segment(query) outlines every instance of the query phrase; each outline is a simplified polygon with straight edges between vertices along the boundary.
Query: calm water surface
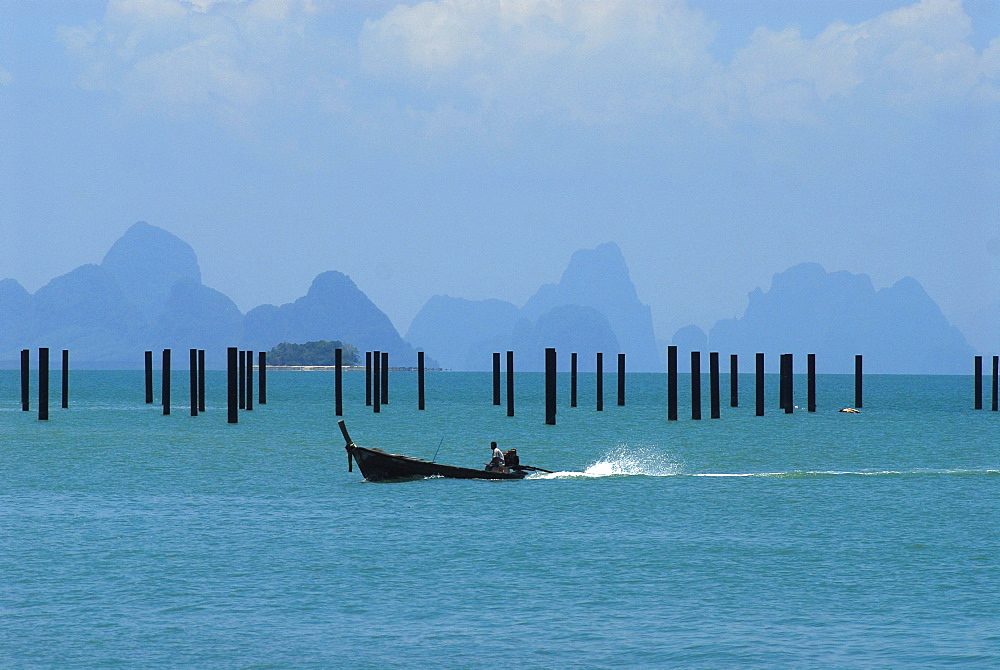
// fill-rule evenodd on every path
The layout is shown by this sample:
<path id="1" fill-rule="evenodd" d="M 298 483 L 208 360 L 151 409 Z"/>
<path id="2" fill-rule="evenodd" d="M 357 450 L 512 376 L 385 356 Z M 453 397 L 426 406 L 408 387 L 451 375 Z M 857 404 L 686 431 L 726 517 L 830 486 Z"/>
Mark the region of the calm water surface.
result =
<path id="1" fill-rule="evenodd" d="M 461 465 L 478 466 L 489 460 L 489 440 L 518 449 L 522 461 L 558 472 L 515 482 L 433 480 L 373 484 L 350 472 L 332 408 L 332 373 L 269 372 L 269 404 L 241 414 L 239 426 L 225 424 L 224 373 L 209 373 L 208 412 L 188 417 L 186 372 L 175 372 L 173 415 L 143 403 L 142 372 L 73 372 L 71 409 L 53 407 L 47 424 L 20 410 L 17 371 L 0 371 L 0 668 L 564 667 L 765 666 L 999 666 L 1000 655 L 1000 414 L 972 410 L 971 377 L 867 376 L 863 414 L 836 413 L 854 401 L 852 376 L 820 376 L 818 413 L 777 411 L 776 377 L 769 376 L 767 416 L 754 417 L 752 375 L 742 376 L 742 408 L 723 407 L 723 419 L 692 422 L 682 375 L 680 422 L 665 421 L 665 375 L 629 375 L 628 406 L 614 405 L 615 375 L 606 375 L 605 412 L 594 412 L 593 375 L 581 375 L 580 408 L 568 408 L 568 377 L 560 378 L 559 426 L 545 426 L 541 374 L 517 375 L 517 417 L 492 404 L 490 374 L 428 373 L 427 412 L 416 411 L 415 373 L 392 372 L 390 403 L 379 416 L 363 406 L 363 373 L 345 373 L 345 418 L 357 443 Z M 796 379 L 796 402 L 804 406 L 804 379 Z"/>

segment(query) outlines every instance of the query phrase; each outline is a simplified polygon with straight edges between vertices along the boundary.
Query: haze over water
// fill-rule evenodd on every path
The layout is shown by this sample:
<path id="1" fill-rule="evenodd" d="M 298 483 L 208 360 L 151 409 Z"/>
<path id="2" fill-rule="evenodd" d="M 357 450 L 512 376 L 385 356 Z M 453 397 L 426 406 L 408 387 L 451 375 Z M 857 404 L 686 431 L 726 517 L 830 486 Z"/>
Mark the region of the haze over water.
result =
<path id="1" fill-rule="evenodd" d="M 742 408 L 722 408 L 722 420 L 689 420 L 687 376 L 681 376 L 680 422 L 666 422 L 664 374 L 629 374 L 627 407 L 617 407 L 609 390 L 603 413 L 594 412 L 593 375 L 581 375 L 579 408 L 568 408 L 568 376 L 561 376 L 558 426 L 544 426 L 542 375 L 518 374 L 516 418 L 492 405 L 489 373 L 428 373 L 427 412 L 416 411 L 415 373 L 392 372 L 389 403 L 378 416 L 363 406 L 363 373 L 345 373 L 345 418 L 356 443 L 430 459 L 470 467 L 486 463 L 490 439 L 517 448 L 523 462 L 556 471 L 513 482 L 435 480 L 370 484 L 348 466 L 333 412 L 333 374 L 270 371 L 268 404 L 240 414 L 240 425 L 225 424 L 224 374 L 209 372 L 208 413 L 194 419 L 186 414 L 186 373 L 175 373 L 173 415 L 143 404 L 141 372 L 73 372 L 70 410 L 53 407 L 47 424 L 18 409 L 16 371 L 0 373 L 0 575 L 0 665 L 7 667 L 344 667 L 773 666 L 994 665 L 999 662 L 1000 464 L 995 440 L 1000 414 L 973 410 L 969 377 L 868 376 L 861 415 L 836 413 L 854 400 L 850 376 L 819 377 L 819 413 L 777 411 L 776 376 L 769 376 L 767 416 L 753 417 L 752 376 L 742 377 Z"/>

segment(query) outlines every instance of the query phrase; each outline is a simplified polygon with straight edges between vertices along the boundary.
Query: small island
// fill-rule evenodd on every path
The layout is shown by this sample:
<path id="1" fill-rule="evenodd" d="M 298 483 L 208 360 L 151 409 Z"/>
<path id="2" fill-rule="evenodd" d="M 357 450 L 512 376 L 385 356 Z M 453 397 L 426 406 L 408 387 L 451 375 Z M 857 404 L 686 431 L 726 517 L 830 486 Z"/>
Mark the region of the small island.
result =
<path id="1" fill-rule="evenodd" d="M 358 350 L 354 346 L 338 341 L 323 341 L 307 342 L 303 344 L 283 342 L 272 348 L 267 355 L 268 366 L 282 367 L 291 367 L 335 366 L 335 349 L 342 349 L 342 365 L 347 366 L 354 366 L 359 364 L 360 360 Z"/>

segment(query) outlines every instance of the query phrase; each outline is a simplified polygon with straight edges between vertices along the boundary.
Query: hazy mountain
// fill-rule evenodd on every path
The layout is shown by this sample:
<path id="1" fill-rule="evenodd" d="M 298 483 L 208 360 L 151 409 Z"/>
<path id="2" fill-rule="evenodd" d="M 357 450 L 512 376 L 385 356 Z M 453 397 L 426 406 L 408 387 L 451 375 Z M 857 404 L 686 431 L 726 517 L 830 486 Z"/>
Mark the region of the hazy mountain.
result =
<path id="1" fill-rule="evenodd" d="M 527 319 L 520 319 L 512 339 L 512 349 L 515 353 L 515 368 L 523 370 L 544 370 L 544 348 L 556 347 L 559 370 L 570 369 L 570 353 L 578 352 L 578 370 L 583 371 L 594 371 L 596 367 L 596 353 L 601 352 L 605 354 L 604 370 L 616 369 L 616 354 L 620 352 L 619 343 L 607 318 L 594 308 L 577 305 L 562 305 L 553 308 L 541 315 L 533 324 Z"/>
<path id="2" fill-rule="evenodd" d="M 226 363 L 226 349 L 230 346 L 236 346 L 242 337 L 244 316 L 232 300 L 220 292 L 206 286 L 191 278 L 181 278 L 174 283 L 164 304 L 152 325 L 146 348 L 160 349 L 171 348 L 182 350 L 197 348 L 206 350 L 206 366 L 224 367 Z"/>
<path id="3" fill-rule="evenodd" d="M 148 319 L 154 319 L 165 304 L 175 283 L 182 279 L 190 279 L 196 284 L 201 285 L 201 273 L 195 253 L 187 243 L 163 229 L 141 221 L 131 226 L 121 238 L 113 244 L 101 263 L 101 267 L 113 277 L 127 300 Z"/>
<path id="4" fill-rule="evenodd" d="M 805 263 L 775 275 L 768 293 L 757 289 L 750 293 L 747 309 L 742 317 L 718 322 L 709 332 L 707 348 L 724 354 L 737 353 L 745 360 L 740 367 L 749 370 L 754 352 L 764 352 L 768 370 L 777 370 L 779 353 L 796 353 L 796 367 L 804 366 L 807 353 L 817 353 L 817 369 L 821 372 L 852 372 L 855 354 L 864 354 L 866 373 L 896 373 L 967 374 L 971 368 L 974 351 L 959 331 L 949 324 L 939 308 L 915 279 L 905 277 L 891 287 L 876 291 L 868 276 L 841 272 L 827 273 L 819 264 Z"/>
<path id="5" fill-rule="evenodd" d="M 620 351 L 605 351 L 606 354 L 626 353 L 629 369 L 635 371 L 658 371 L 662 368 L 661 357 L 657 352 L 650 308 L 639 301 L 635 287 L 630 278 L 626 262 L 619 247 L 612 241 L 591 250 L 580 250 L 574 253 L 559 283 L 544 285 L 523 307 L 522 316 L 535 321 L 547 311 L 557 306 L 576 305 L 592 308 L 605 316 L 619 343 Z"/>
<path id="6" fill-rule="evenodd" d="M 679 372 L 691 372 L 690 353 L 694 351 L 708 352 L 708 336 L 699 326 L 689 325 L 678 330 L 674 335 L 670 343 L 678 348 L 678 356 L 677 367 Z M 707 357 L 704 362 L 707 366 Z"/>
<path id="7" fill-rule="evenodd" d="M 416 364 L 416 351 L 400 337 L 389 319 L 355 284 L 348 276 L 336 271 L 328 271 L 317 276 L 305 296 L 283 306 L 263 305 L 252 310 L 245 316 L 242 347 L 265 351 L 282 342 L 303 343 L 309 341 L 337 339 L 355 346 L 359 351 L 380 350 L 390 352 L 390 365 L 412 366 Z"/>
<path id="8" fill-rule="evenodd" d="M 518 311 L 513 305 L 497 300 L 472 301 L 442 296 L 432 297 L 416 316 L 407 334 L 408 341 L 429 351 L 453 369 L 486 370 L 492 369 L 492 351 L 515 350 L 517 369 L 536 370 L 544 367 L 544 348 L 555 346 L 568 367 L 569 353 L 577 351 L 581 370 L 594 370 L 595 353 L 602 350 L 609 358 L 626 352 L 629 370 L 654 371 L 662 368 L 657 351 L 649 307 L 639 301 L 622 253 L 613 242 L 574 253 L 559 283 L 545 285 Z"/>
<path id="9" fill-rule="evenodd" d="M 492 352 L 509 349 L 515 325 L 519 317 L 519 309 L 511 303 L 495 299 L 475 301 L 443 295 L 435 295 L 427 302 L 414 319 L 404 338 L 415 347 L 432 352 L 442 367 L 457 370 L 492 370 Z"/>
<path id="10" fill-rule="evenodd" d="M 32 312 L 32 297 L 21 284 L 12 279 L 5 279 L 0 282 L 0 359 L 5 358 L 5 353 L 19 350 L 25 347 L 33 327 L 34 316 Z"/>
<path id="11" fill-rule="evenodd" d="M 208 365 L 223 366 L 228 345 L 265 350 L 283 341 L 342 340 L 362 349 L 389 350 L 393 364 L 414 365 L 416 352 L 400 338 L 388 318 L 344 275 L 335 271 L 319 275 L 306 295 L 290 304 L 279 307 L 265 305 L 244 316 L 230 298 L 202 284 L 197 258 L 191 246 L 165 230 L 141 221 L 130 227 L 108 252 L 100 265 L 85 265 L 54 279 L 32 295 L 13 279 L 0 282 L 0 361 L 16 362 L 19 349 L 45 346 L 55 349 L 67 348 L 76 365 L 141 366 L 142 350 L 205 348 Z M 175 356 L 176 367 L 186 367 L 185 356 Z"/>

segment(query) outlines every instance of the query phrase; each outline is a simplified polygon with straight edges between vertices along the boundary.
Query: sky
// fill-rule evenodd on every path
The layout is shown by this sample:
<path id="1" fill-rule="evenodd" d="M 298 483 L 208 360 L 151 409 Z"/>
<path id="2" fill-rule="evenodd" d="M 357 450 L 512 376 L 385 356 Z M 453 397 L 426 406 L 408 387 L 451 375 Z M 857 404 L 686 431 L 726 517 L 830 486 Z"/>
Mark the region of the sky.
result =
<path id="1" fill-rule="evenodd" d="M 641 300 L 651 306 L 657 337 L 667 341 L 679 327 L 742 315 L 750 290 L 769 287 L 773 275 L 803 261 L 871 276 L 877 288 L 914 276 L 981 352 L 1000 353 L 1000 0 L 492 0 L 434 0 L 418 3 L 353 0 L 0 0 L 0 277 L 14 277 L 30 291 L 84 263 L 99 263 L 112 243 L 139 219 L 164 228 L 193 245 L 206 284 L 232 297 L 241 309 L 293 301 L 326 269 L 348 273 L 404 334 L 416 312 L 435 293 L 471 299 L 500 298 L 521 305 L 543 284 L 558 281 L 573 251 L 614 240 L 622 249 Z"/>

